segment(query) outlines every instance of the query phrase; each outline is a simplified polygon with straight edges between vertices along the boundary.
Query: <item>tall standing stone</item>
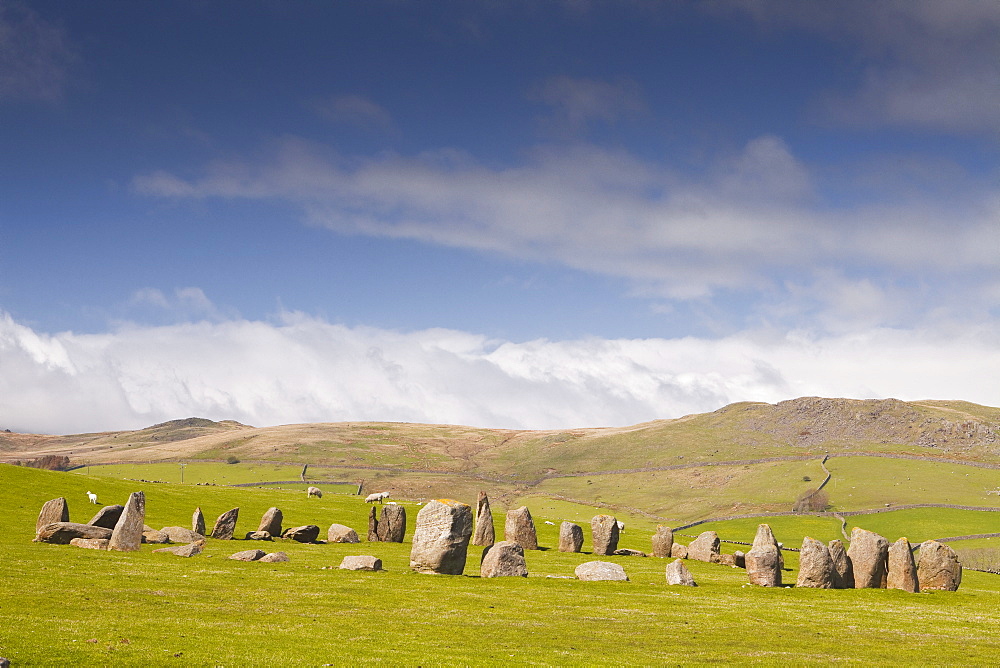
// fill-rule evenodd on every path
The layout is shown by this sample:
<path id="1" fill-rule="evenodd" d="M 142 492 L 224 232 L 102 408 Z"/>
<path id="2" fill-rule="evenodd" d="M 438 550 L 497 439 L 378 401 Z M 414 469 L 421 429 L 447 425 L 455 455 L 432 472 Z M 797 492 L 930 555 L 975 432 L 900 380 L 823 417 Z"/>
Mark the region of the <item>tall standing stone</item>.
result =
<path id="1" fill-rule="evenodd" d="M 597 515 L 591 521 L 592 538 L 593 548 L 593 554 L 598 555 L 612 555 L 617 548 L 619 539 L 619 531 L 616 518 L 608 515 Z"/>
<path id="2" fill-rule="evenodd" d="M 109 550 L 128 551 L 136 551 L 140 549 L 144 527 L 145 498 L 143 491 L 138 491 L 131 494 L 119 519 L 112 533 L 108 547 Z"/>
<path id="3" fill-rule="evenodd" d="M 430 501 L 418 512 L 415 531 L 413 536 L 410 560 L 410 567 L 416 572 L 461 575 L 464 570 L 468 548 L 472 533 L 472 510 L 469 505 L 448 499 Z"/>
<path id="4" fill-rule="evenodd" d="M 505 524 L 505 541 L 516 543 L 526 550 L 533 550 L 538 549 L 536 529 L 529 510 L 523 506 L 507 513 Z"/>
<path id="5" fill-rule="evenodd" d="M 380 540 L 378 534 L 378 519 L 377 510 L 373 504 L 369 512 L 367 542 L 377 542 Z"/>
<path id="6" fill-rule="evenodd" d="M 559 547 L 559 551 L 566 552 L 579 553 L 582 548 L 584 537 L 582 527 L 572 522 L 565 521 L 560 524 Z"/>
<path id="7" fill-rule="evenodd" d="M 272 536 L 280 536 L 282 532 L 283 512 L 276 507 L 270 507 L 263 515 L 260 521 L 257 531 L 266 531 Z"/>
<path id="8" fill-rule="evenodd" d="M 834 566 L 828 546 L 810 537 L 805 537 L 801 548 L 799 572 L 796 587 L 821 588 L 825 589 L 833 588 L 833 580 Z"/>
<path id="9" fill-rule="evenodd" d="M 901 537 L 888 548 L 886 588 L 898 589 L 912 593 L 917 593 L 919 589 L 917 570 L 910 543 L 907 538 Z"/>
<path id="10" fill-rule="evenodd" d="M 671 528 L 658 524 L 656 532 L 652 538 L 652 555 L 655 557 L 671 557 L 673 542 L 673 533 Z"/>
<path id="11" fill-rule="evenodd" d="M 206 536 L 206 522 L 202 511 L 200 507 L 197 507 L 192 516 L 192 531 L 202 536 Z"/>
<path id="12" fill-rule="evenodd" d="M 846 589 L 853 588 L 854 578 L 852 565 L 843 544 L 838 538 L 829 542 L 828 547 L 833 565 L 832 583 L 832 587 L 836 589 Z"/>
<path id="13" fill-rule="evenodd" d="M 69 522 L 69 514 L 67 501 L 63 496 L 46 502 L 41 509 L 36 524 L 36 534 L 48 524 L 55 523 Z"/>
<path id="14" fill-rule="evenodd" d="M 695 580 L 690 572 L 686 567 L 681 559 L 677 559 L 666 566 L 666 580 L 668 585 L 697 586 Z"/>
<path id="15" fill-rule="evenodd" d="M 480 491 L 478 496 L 476 513 L 475 518 L 475 528 L 472 540 L 472 545 L 483 546 L 488 546 L 495 543 L 495 531 L 492 514 L 488 498 L 485 491 Z"/>
<path id="16" fill-rule="evenodd" d="M 688 546 L 688 558 L 711 563 L 717 563 L 719 559 L 721 544 L 719 537 L 715 531 L 707 531 L 702 533 L 693 541 Z"/>
<path id="17" fill-rule="evenodd" d="M 959 587 L 962 577 L 962 567 L 959 561 L 957 553 L 949 546 L 934 540 L 921 543 L 917 571 L 920 591 L 956 591 Z"/>
<path id="18" fill-rule="evenodd" d="M 211 535 L 212 538 L 224 540 L 231 540 L 234 534 L 239 512 L 239 508 L 234 508 L 220 515 L 213 528 Z"/>
<path id="19" fill-rule="evenodd" d="M 885 588 L 887 573 L 888 542 L 882 535 L 856 527 L 852 529 L 850 546 L 847 553 L 852 565 L 854 577 L 854 588 Z"/>
<path id="20" fill-rule="evenodd" d="M 781 573 L 779 551 L 777 543 L 768 524 L 760 524 L 752 548 L 745 554 L 745 561 L 749 582 L 760 586 L 773 587 L 781 586 Z"/>
<path id="21" fill-rule="evenodd" d="M 519 544 L 506 541 L 502 541 L 489 546 L 484 552 L 481 567 L 481 577 L 486 578 L 510 576 L 517 577 L 527 577 L 528 573 L 524 555 L 524 550 Z"/>
<path id="22" fill-rule="evenodd" d="M 377 536 L 380 541 L 400 543 L 404 541 L 406 529 L 406 514 L 405 509 L 402 505 L 391 503 L 383 506 L 381 514 L 377 527 Z"/>

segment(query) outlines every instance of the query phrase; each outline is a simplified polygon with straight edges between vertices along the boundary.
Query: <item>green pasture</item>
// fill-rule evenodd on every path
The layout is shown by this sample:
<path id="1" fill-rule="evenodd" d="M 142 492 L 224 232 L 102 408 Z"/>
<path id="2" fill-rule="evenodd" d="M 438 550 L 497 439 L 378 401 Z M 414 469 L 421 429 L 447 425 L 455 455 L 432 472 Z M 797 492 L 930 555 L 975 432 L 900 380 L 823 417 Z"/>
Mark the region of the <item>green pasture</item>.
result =
<path id="1" fill-rule="evenodd" d="M 911 595 L 891 590 L 834 591 L 752 588 L 741 569 L 688 561 L 698 588 L 667 587 L 663 573 L 667 559 L 601 556 L 625 566 L 630 583 L 588 583 L 566 578 L 589 554 L 563 554 L 554 549 L 556 527 L 544 523 L 591 512 L 571 505 L 535 505 L 533 512 L 544 549 L 526 554 L 531 577 L 483 580 L 477 577 L 481 548 L 471 548 L 465 576 L 426 576 L 408 570 L 409 540 L 419 505 L 407 502 L 409 529 L 406 543 L 316 544 L 208 540 L 205 553 L 190 559 L 152 553 L 153 545 L 134 553 L 112 553 L 31 542 L 38 510 L 44 501 L 61 495 L 69 499 L 71 519 L 85 522 L 96 508 L 86 502 L 86 490 L 98 491 L 103 503 L 123 503 L 130 492 L 142 488 L 147 498 L 147 525 L 189 525 L 194 506 L 201 506 L 209 522 L 231 507 L 241 507 L 237 535 L 255 529 L 261 514 L 273 504 L 285 511 L 285 525 L 344 523 L 364 534 L 369 506 L 356 496 L 334 494 L 311 500 L 299 491 L 138 483 L 101 476 L 60 473 L 0 465 L 0 503 L 5 509 L 5 530 L 0 537 L 0 653 L 15 665 L 216 666 L 273 665 L 655 665 L 705 663 L 805 663 L 843 661 L 885 665 L 907 663 L 990 665 L 1000 650 L 1000 637 L 983 631 L 1000 625 L 1000 576 L 967 571 L 960 592 Z M 289 564 L 242 563 L 226 559 L 231 553 L 257 546 L 289 553 Z M 347 554 L 372 554 L 384 560 L 385 573 L 355 573 L 335 568 Z M 621 545 L 648 550 L 651 529 L 631 517 Z M 714 522 L 724 539 L 745 536 L 744 530 Z M 789 552 L 784 581 L 795 582 L 796 558 Z M 495 512 L 495 525 L 502 536 L 503 515 Z"/>

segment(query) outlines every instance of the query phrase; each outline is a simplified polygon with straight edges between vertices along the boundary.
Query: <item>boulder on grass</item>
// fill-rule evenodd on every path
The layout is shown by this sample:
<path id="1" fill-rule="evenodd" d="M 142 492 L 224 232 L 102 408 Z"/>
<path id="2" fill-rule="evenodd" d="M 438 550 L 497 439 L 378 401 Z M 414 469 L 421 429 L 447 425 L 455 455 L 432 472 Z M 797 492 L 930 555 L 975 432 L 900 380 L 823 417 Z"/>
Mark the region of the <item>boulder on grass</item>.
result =
<path id="1" fill-rule="evenodd" d="M 616 518 L 612 516 L 602 514 L 594 517 L 591 521 L 593 552 L 596 555 L 612 555 L 617 548 L 619 539 L 619 530 Z"/>
<path id="2" fill-rule="evenodd" d="M 69 514 L 67 501 L 63 496 L 46 502 L 43 504 L 36 522 L 36 533 L 40 532 L 43 527 L 49 524 L 58 523 L 69 523 Z"/>
<path id="3" fill-rule="evenodd" d="M 648 555 L 642 551 L 626 548 L 620 548 L 615 550 L 613 554 L 617 556 L 628 556 L 645 557 Z"/>
<path id="4" fill-rule="evenodd" d="M 565 521 L 560 524 L 559 547 L 559 551 L 564 552 L 579 553 L 582 548 L 584 537 L 582 527 L 572 522 Z"/>
<path id="5" fill-rule="evenodd" d="M 578 565 L 574 571 L 577 578 L 584 581 L 627 581 L 629 580 L 622 566 L 616 563 L 600 561 L 591 561 Z"/>
<path id="6" fill-rule="evenodd" d="M 400 543 L 404 541 L 406 529 L 406 514 L 404 506 L 394 503 L 387 503 L 382 508 L 381 515 L 377 527 L 377 534 L 380 541 Z"/>
<path id="7" fill-rule="evenodd" d="M 768 587 L 776 587 L 781 586 L 781 565 L 779 547 L 768 524 L 760 524 L 751 550 L 745 554 L 745 561 L 748 578 L 751 584 Z"/>
<path id="8" fill-rule="evenodd" d="M 910 544 L 907 538 L 901 537 L 889 547 L 887 562 L 887 576 L 886 587 L 892 589 L 898 589 L 915 594 L 920 591 L 917 569 Z"/>
<path id="9" fill-rule="evenodd" d="M 528 577 L 528 572 L 524 556 L 524 549 L 516 543 L 507 541 L 500 541 L 488 547 L 484 552 L 481 564 L 481 577 L 486 578 L 511 576 L 516 577 Z"/>
<path id="10" fill-rule="evenodd" d="M 177 526 L 170 526 L 159 530 L 169 538 L 171 542 L 178 543 L 187 543 L 200 542 L 205 540 L 205 536 L 189 529 Z"/>
<path id="11" fill-rule="evenodd" d="M 107 550 L 109 541 L 108 539 L 98 539 L 72 538 L 69 544 L 75 546 L 88 549 Z"/>
<path id="12" fill-rule="evenodd" d="M 466 504 L 448 499 L 430 501 L 418 512 L 410 556 L 410 567 L 417 572 L 426 573 L 461 575 L 464 571 L 469 543 L 472 533 L 472 508 Z"/>
<path id="13" fill-rule="evenodd" d="M 652 538 L 652 556 L 656 557 L 667 558 L 671 556 L 673 543 L 674 542 L 672 529 L 662 525 L 658 525 L 656 532 Z"/>
<path id="14" fill-rule="evenodd" d="M 796 587 L 819 588 L 827 589 L 833 587 L 833 581 L 834 565 L 827 545 L 810 537 L 805 537 L 800 553 L 800 562 L 799 571 Z"/>
<path id="15" fill-rule="evenodd" d="M 114 529 L 124 510 L 124 506 L 118 505 L 112 505 L 101 508 L 88 523 L 95 526 L 99 526 L 111 529 Z"/>
<path id="16" fill-rule="evenodd" d="M 271 563 L 288 562 L 290 560 L 286 553 L 282 551 L 270 553 L 263 556 L 258 561 L 262 563 Z"/>
<path id="17" fill-rule="evenodd" d="M 480 491 L 478 497 L 475 518 L 475 527 L 471 543 L 478 546 L 488 546 L 495 543 L 495 531 L 492 514 L 489 502 L 488 497 L 485 491 Z"/>
<path id="18" fill-rule="evenodd" d="M 668 585 L 697 586 L 694 578 L 681 559 L 677 559 L 666 566 L 666 580 Z"/>
<path id="19" fill-rule="evenodd" d="M 882 535 L 856 527 L 852 531 L 850 544 L 847 553 L 852 565 L 854 578 L 853 588 L 885 588 L 887 573 L 888 542 Z"/>
<path id="20" fill-rule="evenodd" d="M 526 550 L 534 550 L 538 548 L 537 533 L 530 511 L 523 506 L 507 513 L 505 524 L 505 541 L 516 543 Z"/>
<path id="21" fill-rule="evenodd" d="M 86 524 L 67 522 L 55 522 L 43 526 L 36 535 L 33 542 L 43 542 L 57 544 L 69 544 L 73 538 L 93 539 L 110 539 L 113 532 L 109 529 Z"/>
<path id="22" fill-rule="evenodd" d="M 688 549 L 685 545 L 675 542 L 671 546 L 671 558 L 677 558 L 684 559 L 688 558 Z"/>
<path id="23" fill-rule="evenodd" d="M 282 538 L 291 539 L 303 543 L 314 543 L 318 538 L 320 531 L 319 525 L 304 525 L 302 526 L 289 528 L 282 534 Z"/>
<path id="24" fill-rule="evenodd" d="M 171 541 L 168 535 L 160 531 L 145 526 L 142 535 L 142 542 L 149 544 L 166 544 L 171 542 Z"/>
<path id="25" fill-rule="evenodd" d="M 272 534 L 267 531 L 255 531 L 249 532 L 245 535 L 245 540 L 270 541 L 274 540 Z"/>
<path id="26" fill-rule="evenodd" d="M 959 587 L 962 577 L 962 567 L 959 561 L 957 553 L 949 546 L 934 540 L 921 543 L 917 571 L 920 591 L 956 591 Z"/>
<path id="27" fill-rule="evenodd" d="M 235 508 L 225 512 L 219 516 L 212 530 L 211 535 L 212 538 L 222 540 L 231 540 L 234 534 L 239 512 L 239 508 Z"/>
<path id="28" fill-rule="evenodd" d="M 185 545 L 156 549 L 152 551 L 155 553 L 167 553 L 182 557 L 192 557 L 202 553 L 204 546 L 204 542 L 198 542 Z"/>
<path id="29" fill-rule="evenodd" d="M 382 561 L 378 558 L 368 555 L 357 555 L 353 556 L 345 556 L 342 561 L 339 567 L 341 569 L 360 571 L 379 571 L 383 570 L 382 565 Z"/>
<path id="30" fill-rule="evenodd" d="M 282 528 L 283 514 L 281 510 L 276 507 L 271 507 L 263 514 L 258 527 L 258 532 L 266 532 L 273 536 L 280 536 L 282 533 Z"/>
<path id="31" fill-rule="evenodd" d="M 355 530 L 344 525 L 335 523 L 330 526 L 328 530 L 327 539 L 327 543 L 359 543 L 360 541 L 358 534 Z"/>
<path id="32" fill-rule="evenodd" d="M 262 550 L 256 549 L 252 549 L 235 553 L 228 558 L 232 560 L 245 561 L 247 562 L 260 560 L 266 553 Z"/>
<path id="33" fill-rule="evenodd" d="M 746 568 L 745 555 L 743 551 L 738 550 L 733 552 L 733 565 L 739 568 Z"/>
<path id="34" fill-rule="evenodd" d="M 688 545 L 688 558 L 710 563 L 718 563 L 721 545 L 719 537 L 715 531 L 705 531 Z"/>

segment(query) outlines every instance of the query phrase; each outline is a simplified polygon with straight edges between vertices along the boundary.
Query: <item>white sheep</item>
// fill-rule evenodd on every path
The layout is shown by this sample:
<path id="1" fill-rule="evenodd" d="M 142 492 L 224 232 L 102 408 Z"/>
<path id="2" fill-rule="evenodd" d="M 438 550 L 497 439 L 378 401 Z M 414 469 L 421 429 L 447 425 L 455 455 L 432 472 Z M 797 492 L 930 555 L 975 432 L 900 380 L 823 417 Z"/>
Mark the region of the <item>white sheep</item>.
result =
<path id="1" fill-rule="evenodd" d="M 307 498 L 314 496 L 318 498 L 322 498 L 322 491 L 318 488 L 311 486 L 307 490 Z"/>
<path id="2" fill-rule="evenodd" d="M 544 523 L 548 525 L 553 525 L 554 527 L 555 523 L 554 522 L 546 520 Z"/>
<path id="3" fill-rule="evenodd" d="M 373 493 L 367 496 L 365 500 L 366 503 L 373 503 L 377 502 L 382 503 L 384 499 L 388 498 L 390 496 L 389 492 L 382 492 L 378 493 Z"/>
<path id="4" fill-rule="evenodd" d="M 616 521 L 619 532 L 624 532 L 625 530 L 625 523 L 622 521 L 618 520 Z"/>
<path id="5" fill-rule="evenodd" d="M 98 504 L 98 499 L 97 494 L 90 491 L 87 491 L 87 495 L 91 504 Z"/>

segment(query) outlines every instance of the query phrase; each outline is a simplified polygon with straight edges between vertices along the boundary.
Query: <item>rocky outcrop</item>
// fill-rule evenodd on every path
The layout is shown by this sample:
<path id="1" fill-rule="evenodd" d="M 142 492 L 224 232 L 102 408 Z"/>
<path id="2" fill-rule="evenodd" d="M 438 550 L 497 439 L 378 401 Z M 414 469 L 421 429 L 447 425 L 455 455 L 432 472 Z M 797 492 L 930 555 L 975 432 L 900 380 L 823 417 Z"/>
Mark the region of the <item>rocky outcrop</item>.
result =
<path id="1" fill-rule="evenodd" d="M 67 501 L 63 496 L 46 502 L 43 504 L 36 522 L 36 535 L 44 526 L 55 523 L 69 523 L 69 513 Z"/>
<path id="2" fill-rule="evenodd" d="M 368 555 L 357 555 L 355 556 L 345 556 L 342 561 L 339 567 L 340 569 L 360 571 L 383 571 L 381 559 Z"/>
<path id="3" fill-rule="evenodd" d="M 619 536 L 619 530 L 616 518 L 608 515 L 597 515 L 591 521 L 593 554 L 598 555 L 612 555 L 618 546 Z"/>
<path id="4" fill-rule="evenodd" d="M 417 572 L 460 575 L 463 573 L 472 532 L 472 508 L 466 504 L 448 499 L 430 501 L 418 512 L 410 557 L 410 567 Z"/>
<path id="5" fill-rule="evenodd" d="M 575 569 L 575 574 L 578 579 L 586 581 L 627 581 L 629 580 L 622 566 L 616 563 L 600 561 L 590 561 L 579 565 Z"/>
<path id="6" fill-rule="evenodd" d="M 526 550 L 533 550 L 538 549 L 537 534 L 530 512 L 527 507 L 523 506 L 507 513 L 505 524 L 505 541 L 516 543 Z"/>
<path id="7" fill-rule="evenodd" d="M 481 577 L 486 578 L 511 576 L 516 577 L 528 577 L 528 572 L 524 555 L 524 549 L 516 543 L 507 541 L 502 541 L 489 546 L 484 552 L 481 564 Z"/>
<path id="8" fill-rule="evenodd" d="M 715 531 L 707 531 L 702 533 L 693 541 L 688 546 L 688 558 L 710 563 L 718 563 L 721 545 L 719 537 Z"/>
<path id="9" fill-rule="evenodd" d="M 949 546 L 939 542 L 931 540 L 921 544 L 919 551 L 919 558 L 917 568 L 919 587 L 921 591 L 956 591 L 959 587 L 962 577 L 962 568 L 956 552 Z"/>
<path id="10" fill-rule="evenodd" d="M 810 537 L 805 537 L 801 548 L 799 572 L 796 584 L 797 587 L 819 588 L 828 589 L 833 587 L 833 579 L 834 565 L 827 545 Z"/>
<path id="11" fill-rule="evenodd" d="M 854 577 L 851 563 L 843 544 L 838 538 L 829 542 L 828 548 L 833 566 L 832 580 L 832 588 L 839 589 L 844 589 L 853 588 Z"/>
<path id="12" fill-rule="evenodd" d="M 916 594 L 920 589 L 916 565 L 908 538 L 901 537 L 888 548 L 886 588 L 897 589 Z"/>
<path id="13" fill-rule="evenodd" d="M 235 508 L 226 512 L 219 516 L 212 530 L 211 535 L 212 538 L 222 540 L 231 540 L 234 534 L 239 512 L 239 508 Z"/>
<path id="14" fill-rule="evenodd" d="M 658 525 L 655 533 L 652 538 L 652 556 L 657 557 L 666 558 L 671 556 L 672 548 L 674 542 L 672 529 L 662 525 Z"/>
<path id="15" fill-rule="evenodd" d="M 886 583 L 887 571 L 888 542 L 882 535 L 856 527 L 852 529 L 850 545 L 847 554 L 851 562 L 854 576 L 853 588 L 884 588 Z"/>
<path id="16" fill-rule="evenodd" d="M 266 532 L 272 536 L 280 536 L 282 532 L 283 512 L 276 507 L 270 507 L 263 515 L 258 526 L 257 532 Z"/>
<path id="17" fill-rule="evenodd" d="M 267 554 L 262 550 L 254 549 L 243 551 L 230 555 L 229 560 L 248 561 L 257 561 Z"/>
<path id="18" fill-rule="evenodd" d="M 355 530 L 344 525 L 335 523 L 329 527 L 327 535 L 327 543 L 359 543 L 360 539 Z"/>
<path id="19" fill-rule="evenodd" d="M 751 549 L 745 556 L 746 567 L 749 583 L 767 587 L 777 587 L 782 585 L 779 549 L 777 543 L 768 524 L 760 524 Z"/>
<path id="20" fill-rule="evenodd" d="M 666 566 L 666 580 L 668 585 L 695 586 L 697 585 L 692 575 L 686 567 L 681 559 L 677 559 Z"/>
<path id="21" fill-rule="evenodd" d="M 43 542 L 57 544 L 69 544 L 73 538 L 98 539 L 110 539 L 113 531 L 102 527 L 96 527 L 91 525 L 68 522 L 55 522 L 43 526 L 36 535 L 33 542 Z"/>
<path id="22" fill-rule="evenodd" d="M 140 549 L 145 519 L 145 497 L 143 491 L 138 491 L 131 494 L 110 538 L 108 549 L 120 551 L 136 551 Z"/>
<path id="23" fill-rule="evenodd" d="M 302 543 L 314 543 L 318 538 L 320 531 L 320 527 L 316 525 L 302 525 L 304 526 L 293 527 L 285 530 L 281 537 L 286 539 L 290 539 Z"/>
<path id="24" fill-rule="evenodd" d="M 565 521 L 560 524 L 559 544 L 558 549 L 562 552 L 566 552 L 577 553 L 581 551 L 584 539 L 583 528 L 572 522 Z"/>
<path id="25" fill-rule="evenodd" d="M 192 531 L 202 536 L 206 536 L 206 525 L 203 513 L 200 507 L 197 507 L 192 516 Z"/>
<path id="26" fill-rule="evenodd" d="M 114 529 L 124 510 L 124 506 L 118 505 L 112 505 L 101 508 L 88 523 L 94 526 L 98 526 L 107 528 Z"/>
<path id="27" fill-rule="evenodd" d="M 381 515 L 377 527 L 377 534 L 379 541 L 401 543 L 404 541 L 406 530 L 406 512 L 404 506 L 394 503 L 388 503 L 382 507 Z"/>
<path id="28" fill-rule="evenodd" d="M 475 518 L 475 528 L 471 542 L 477 546 L 488 546 L 495 544 L 495 529 L 491 510 L 488 497 L 485 491 L 480 491 L 478 497 Z"/>

